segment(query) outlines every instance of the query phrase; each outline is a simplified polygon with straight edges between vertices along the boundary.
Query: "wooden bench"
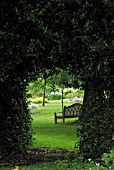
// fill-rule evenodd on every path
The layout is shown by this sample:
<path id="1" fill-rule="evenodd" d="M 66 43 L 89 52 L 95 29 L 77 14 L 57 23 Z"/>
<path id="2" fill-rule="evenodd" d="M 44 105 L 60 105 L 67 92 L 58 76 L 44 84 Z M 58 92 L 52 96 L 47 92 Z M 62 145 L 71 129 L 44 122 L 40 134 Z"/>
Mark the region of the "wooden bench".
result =
<path id="1" fill-rule="evenodd" d="M 81 115 L 81 110 L 82 104 L 78 103 L 74 103 L 76 104 L 73 104 L 69 106 L 64 106 L 63 112 L 58 112 L 57 114 L 55 111 L 54 116 L 54 120 L 56 125 L 57 123 L 57 119 L 62 119 L 64 124 L 65 122 L 65 118 L 71 118 L 80 117 Z M 62 115 L 59 114 L 61 113 Z"/>

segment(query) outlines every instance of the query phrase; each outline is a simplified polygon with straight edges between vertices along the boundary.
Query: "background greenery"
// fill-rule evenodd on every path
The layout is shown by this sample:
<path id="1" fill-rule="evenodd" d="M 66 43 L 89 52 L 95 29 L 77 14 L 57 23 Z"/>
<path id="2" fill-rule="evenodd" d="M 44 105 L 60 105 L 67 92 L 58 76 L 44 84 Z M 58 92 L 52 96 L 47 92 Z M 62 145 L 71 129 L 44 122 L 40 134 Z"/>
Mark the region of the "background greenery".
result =
<path id="1" fill-rule="evenodd" d="M 73 97 L 83 98 L 84 96 L 84 90 L 83 90 L 76 88 L 76 89 L 72 87 L 64 87 L 66 86 L 63 84 L 57 84 L 57 81 L 59 81 L 58 77 L 60 76 L 58 74 L 58 76 L 56 75 L 56 79 L 55 81 L 55 76 L 53 77 L 51 77 L 47 78 L 45 97 L 45 102 L 48 102 L 48 100 L 58 100 L 62 99 L 62 86 L 64 85 L 63 94 L 63 98 L 65 99 L 69 98 L 69 99 Z M 32 97 L 27 99 L 34 103 L 42 103 L 43 94 L 44 88 L 44 80 L 43 78 L 39 78 L 38 80 L 30 82 L 28 86 L 27 87 L 27 94 L 31 94 L 29 95 Z M 50 80 L 51 78 L 51 82 Z"/>
<path id="2" fill-rule="evenodd" d="M 36 114 L 32 114 L 33 121 L 32 124 L 33 132 L 36 133 L 32 136 L 36 138 L 35 139 L 33 143 L 33 147 L 48 147 L 57 149 L 61 148 L 62 149 L 74 149 L 74 147 L 75 143 L 79 140 L 76 134 L 76 130 L 78 127 L 77 123 L 75 122 L 76 120 L 76 118 L 68 119 L 66 119 L 66 123 L 64 124 L 63 125 L 62 120 L 58 120 L 58 124 L 54 124 L 54 112 L 60 112 L 62 109 L 61 101 L 50 101 L 44 106 L 46 107 L 42 107 L 40 103 L 39 105 L 41 112 L 37 114 L 37 110 L 35 110 L 36 112 Z M 64 105 L 68 106 L 69 105 L 73 103 L 71 102 L 65 102 Z"/>

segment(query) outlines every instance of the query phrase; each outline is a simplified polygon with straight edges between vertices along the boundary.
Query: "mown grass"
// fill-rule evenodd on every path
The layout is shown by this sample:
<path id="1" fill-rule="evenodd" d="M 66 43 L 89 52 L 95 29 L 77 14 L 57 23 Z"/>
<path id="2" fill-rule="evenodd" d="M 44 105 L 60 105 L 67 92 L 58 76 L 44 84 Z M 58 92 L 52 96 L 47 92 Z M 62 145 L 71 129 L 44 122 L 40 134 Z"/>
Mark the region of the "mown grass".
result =
<path id="1" fill-rule="evenodd" d="M 79 140 L 76 133 L 76 129 L 78 128 L 76 121 L 77 120 L 76 118 L 68 119 L 65 120 L 65 124 L 62 123 L 62 120 L 58 119 L 58 124 L 54 124 L 54 112 L 59 112 L 62 110 L 61 101 L 51 101 L 47 103 L 43 107 L 42 104 L 39 104 L 39 108 L 37 109 L 31 109 L 31 115 L 33 120 L 32 123 L 32 128 L 34 133 L 33 136 L 34 140 L 32 146 L 30 147 L 37 148 L 45 148 L 43 147 L 54 149 L 67 149 L 65 150 L 73 149 L 76 142 Z M 61 168 L 58 168 L 55 162 L 44 162 L 40 163 L 37 163 L 33 165 L 29 166 L 18 166 L 19 170 L 58 170 Z M 12 166 L 11 168 L 2 167 L 1 170 L 13 170 Z M 72 104 L 72 102 L 64 102 L 64 105 L 67 106 Z"/>
<path id="2" fill-rule="evenodd" d="M 58 120 L 58 124 L 54 124 L 54 112 L 59 112 L 62 110 L 61 107 L 61 101 L 53 101 L 55 102 L 50 102 L 45 104 L 45 106 L 41 106 L 41 104 L 39 104 L 39 108 L 39 109 L 36 109 L 34 111 L 37 113 L 35 114 L 31 114 L 33 119 L 32 125 L 33 131 L 35 133 L 33 136 L 35 139 L 32 147 L 48 147 L 56 149 L 73 149 L 75 144 L 78 140 L 78 138 L 76 132 L 77 127 L 76 118 L 68 119 L 66 119 L 66 123 L 64 124 L 63 124 L 61 119 Z M 70 105 L 71 103 L 66 102 L 64 105 Z M 39 111 L 40 108 L 41 112 L 39 112 Z M 33 109 L 32 108 L 32 113 L 33 111 Z M 38 114 L 37 112 L 38 110 Z"/>
<path id="3" fill-rule="evenodd" d="M 21 166 L 9 167 L 11 168 L 7 167 L 4 167 L 0 168 L 0 170 L 60 170 L 60 169 L 55 162 L 44 162 L 40 163 L 37 163 L 33 165 L 25 166 Z"/>
<path id="4" fill-rule="evenodd" d="M 42 162 L 44 163 L 41 163 L 37 164 L 39 163 L 26 167 L 27 166 L 23 167 L 25 166 L 21 167 L 20 168 L 19 170 L 60 170 L 59 166 L 58 168 L 56 164 L 57 163 L 51 162 L 44 162 L 46 163 Z"/>

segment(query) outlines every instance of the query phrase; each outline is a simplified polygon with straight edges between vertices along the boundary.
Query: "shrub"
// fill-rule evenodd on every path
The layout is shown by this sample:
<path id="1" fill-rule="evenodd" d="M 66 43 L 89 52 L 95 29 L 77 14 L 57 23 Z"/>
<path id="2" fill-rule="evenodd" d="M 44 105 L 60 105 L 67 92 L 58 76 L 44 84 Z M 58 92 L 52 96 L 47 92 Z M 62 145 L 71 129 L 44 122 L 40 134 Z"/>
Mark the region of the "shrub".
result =
<path id="1" fill-rule="evenodd" d="M 50 100 L 60 100 L 62 98 L 61 95 L 55 94 L 51 95 L 47 98 Z"/>
<path id="2" fill-rule="evenodd" d="M 69 89 L 70 88 L 64 90 L 64 98 L 70 98 L 74 97 L 83 98 L 84 94 L 84 91 L 79 89 L 73 89 L 71 88 Z"/>
<path id="3" fill-rule="evenodd" d="M 114 149 L 112 149 L 109 153 L 105 153 L 102 155 L 102 159 L 97 161 L 93 161 L 90 159 L 86 160 L 88 161 L 83 161 L 83 157 L 79 156 L 79 155 L 73 160 L 72 160 L 68 158 L 64 160 L 61 161 L 61 160 L 56 161 L 57 167 L 61 170 L 67 169 L 72 170 L 82 170 L 80 169 L 87 170 L 110 170 L 108 169 L 113 170 L 114 168 Z"/>
<path id="4" fill-rule="evenodd" d="M 31 97 L 27 99 L 30 103 L 37 103 L 35 104 L 39 103 L 42 103 L 43 97 L 39 97 L 33 96 L 35 97 Z M 48 101 L 47 97 L 46 99 L 45 97 L 45 103 L 49 102 Z"/>

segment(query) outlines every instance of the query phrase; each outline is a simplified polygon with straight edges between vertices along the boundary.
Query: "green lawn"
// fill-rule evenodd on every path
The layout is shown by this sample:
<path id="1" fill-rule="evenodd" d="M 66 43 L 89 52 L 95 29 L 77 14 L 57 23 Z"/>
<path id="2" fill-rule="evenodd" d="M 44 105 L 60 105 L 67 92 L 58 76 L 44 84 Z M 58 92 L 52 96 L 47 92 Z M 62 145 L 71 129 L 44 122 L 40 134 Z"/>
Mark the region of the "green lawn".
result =
<path id="1" fill-rule="evenodd" d="M 0 170 L 59 170 L 61 169 L 57 167 L 56 163 L 52 162 L 44 162 L 40 163 L 37 163 L 33 165 L 27 166 L 18 166 L 17 168 L 15 167 L 8 168 L 10 167 L 4 167 L 0 168 Z"/>
<path id="2" fill-rule="evenodd" d="M 39 103 L 39 107 L 41 111 L 39 113 L 39 109 L 32 109 L 31 112 L 34 113 L 35 111 L 35 114 L 31 114 L 31 115 L 33 119 L 32 124 L 33 132 L 35 133 L 33 136 L 35 139 L 32 146 L 30 147 L 36 148 L 40 148 L 44 147 L 54 149 L 65 149 L 70 150 L 68 149 L 73 149 L 76 142 L 79 140 L 77 136 L 76 131 L 77 127 L 76 118 L 68 119 L 66 119 L 66 123 L 64 124 L 63 125 L 62 120 L 58 120 L 58 124 L 54 124 L 54 112 L 60 112 L 61 110 L 61 101 L 52 101 L 50 102 L 45 104 L 45 106 L 43 106 L 40 104 Z M 40 163 L 37 163 L 33 165 L 29 166 L 20 166 L 19 169 L 20 170 L 59 170 L 61 169 L 57 167 L 56 163 L 52 162 L 45 162 Z M 10 168 L 2 167 L 1 170 L 13 170 L 13 168 Z M 67 106 L 72 104 L 71 102 L 69 103 L 67 102 L 63 104 Z"/>
<path id="3" fill-rule="evenodd" d="M 32 112 L 36 112 L 36 114 L 31 114 L 33 119 L 32 125 L 34 134 L 33 136 L 35 139 L 33 145 L 33 147 L 46 147 L 66 149 L 73 149 L 74 147 L 75 142 L 79 141 L 78 140 L 78 138 L 76 134 L 77 124 L 74 122 L 76 122 L 76 118 L 68 119 L 66 119 L 66 123 L 64 124 L 63 124 L 61 119 L 58 120 L 58 124 L 54 124 L 54 112 L 57 111 L 55 112 L 61 111 L 61 101 L 53 101 L 55 102 L 50 102 L 45 104 L 45 106 L 42 106 L 40 103 L 39 106 L 41 111 L 40 113 L 38 108 L 38 112 L 37 114 L 37 109 L 35 110 L 32 109 Z M 70 105 L 71 103 L 66 102 L 64 105 Z"/>

